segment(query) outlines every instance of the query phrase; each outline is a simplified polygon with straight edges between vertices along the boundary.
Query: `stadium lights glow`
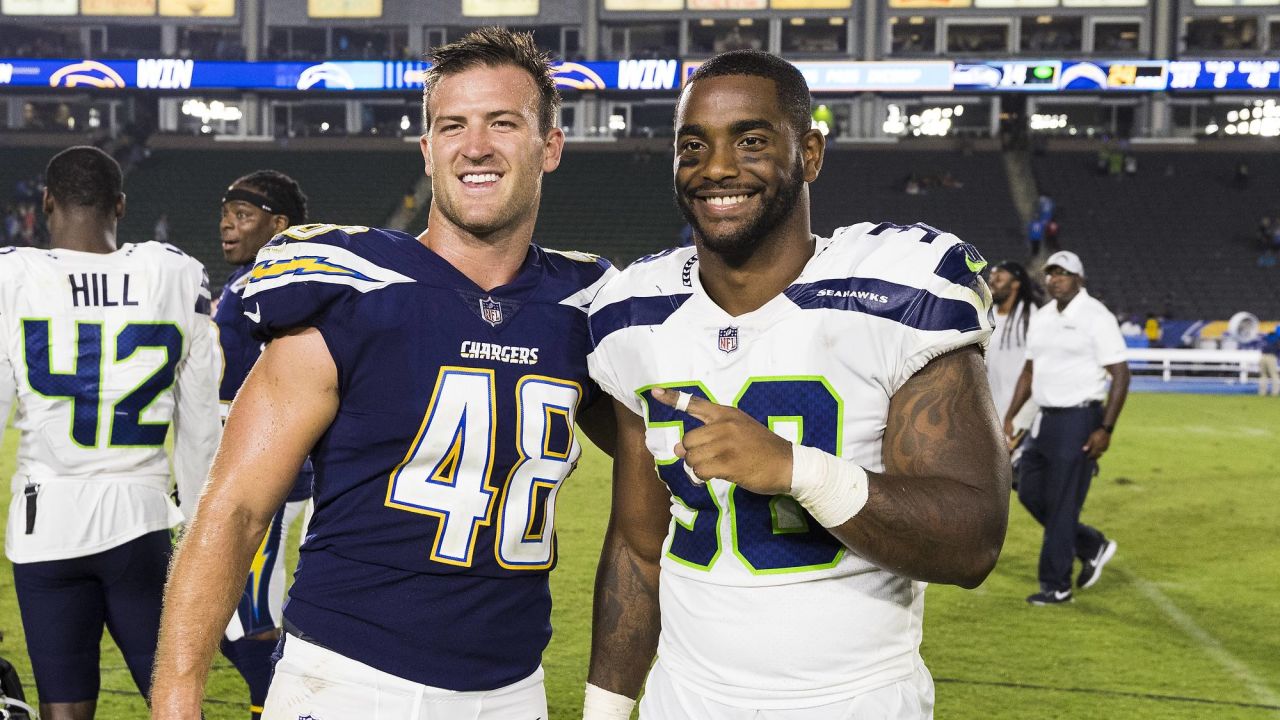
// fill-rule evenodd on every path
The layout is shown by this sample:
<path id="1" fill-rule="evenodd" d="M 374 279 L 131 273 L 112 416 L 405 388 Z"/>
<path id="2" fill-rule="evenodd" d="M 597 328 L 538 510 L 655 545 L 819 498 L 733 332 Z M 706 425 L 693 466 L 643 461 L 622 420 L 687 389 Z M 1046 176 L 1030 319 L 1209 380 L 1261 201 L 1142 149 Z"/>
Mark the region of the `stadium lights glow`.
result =
<path id="1" fill-rule="evenodd" d="M 1221 127 L 1212 118 L 1204 128 L 1205 135 L 1211 135 L 1221 131 L 1229 135 L 1242 135 L 1268 137 L 1280 137 L 1280 104 L 1271 98 L 1264 100 L 1255 100 L 1241 108 L 1229 111 L 1226 116 L 1227 123 Z"/>
<path id="2" fill-rule="evenodd" d="M 1054 130 L 1066 128 L 1068 123 L 1068 118 L 1066 114 L 1037 114 L 1031 114 L 1029 125 L 1031 130 Z"/>
<path id="3" fill-rule="evenodd" d="M 888 116 L 881 127 L 886 134 L 899 135 L 926 136 L 942 137 L 949 135 L 953 125 L 953 118 L 963 114 L 963 106 L 926 108 L 909 116 L 905 115 L 902 106 L 891 104 L 887 106 Z"/>
<path id="4" fill-rule="evenodd" d="M 244 115 L 241 109 L 233 105 L 229 105 L 217 100 L 207 103 L 198 99 L 187 99 L 181 106 L 181 112 L 185 115 L 198 118 L 206 124 L 212 121 L 240 121 Z"/>
<path id="5" fill-rule="evenodd" d="M 609 116 L 608 126 L 611 131 L 625 131 L 627 126 L 624 116 L 620 114 L 613 114 Z"/>
<path id="6" fill-rule="evenodd" d="M 402 115 L 399 126 L 402 131 L 406 131 L 409 130 L 411 123 L 410 119 L 408 115 Z"/>
<path id="7" fill-rule="evenodd" d="M 330 129 L 330 124 L 327 122 L 322 122 L 320 126 L 320 131 L 322 132 L 326 132 Z"/>

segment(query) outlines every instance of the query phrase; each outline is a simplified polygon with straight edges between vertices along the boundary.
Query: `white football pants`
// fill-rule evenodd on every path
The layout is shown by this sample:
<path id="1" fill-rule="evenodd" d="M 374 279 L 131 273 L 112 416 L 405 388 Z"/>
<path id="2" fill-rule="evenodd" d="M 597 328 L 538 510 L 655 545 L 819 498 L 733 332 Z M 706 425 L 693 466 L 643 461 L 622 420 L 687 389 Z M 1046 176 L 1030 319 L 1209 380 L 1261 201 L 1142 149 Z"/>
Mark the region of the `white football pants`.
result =
<path id="1" fill-rule="evenodd" d="M 923 664 L 909 677 L 844 701 L 811 707 L 781 710 L 760 710 L 728 705 L 703 697 L 691 688 L 674 680 L 659 658 L 649 673 L 640 705 L 640 720 L 822 720 L 933 720 L 933 680 Z"/>
<path id="2" fill-rule="evenodd" d="M 547 720 L 548 714 L 541 666 L 528 677 L 511 685 L 490 691 L 460 692 L 423 685 L 384 672 L 288 634 L 285 640 L 283 654 L 277 665 L 261 720 L 298 720 L 303 717 L 319 720 Z"/>

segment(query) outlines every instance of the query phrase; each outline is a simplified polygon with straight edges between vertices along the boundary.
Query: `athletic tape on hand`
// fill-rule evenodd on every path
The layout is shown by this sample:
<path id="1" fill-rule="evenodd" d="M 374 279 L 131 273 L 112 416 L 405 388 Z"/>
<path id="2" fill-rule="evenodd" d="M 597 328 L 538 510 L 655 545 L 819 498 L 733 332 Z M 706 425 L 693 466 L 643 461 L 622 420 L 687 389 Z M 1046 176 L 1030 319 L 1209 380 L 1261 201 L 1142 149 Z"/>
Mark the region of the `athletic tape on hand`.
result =
<path id="1" fill-rule="evenodd" d="M 690 393 L 682 391 L 679 391 L 677 401 L 674 407 L 676 411 L 686 412 L 692 397 Z"/>
<path id="2" fill-rule="evenodd" d="M 855 516 L 865 505 L 869 497 L 868 477 L 866 471 L 855 463 L 839 458 L 815 448 L 793 444 L 793 465 L 791 495 L 825 528 L 837 527 Z"/>
<path id="3" fill-rule="evenodd" d="M 584 701 L 583 720 L 629 720 L 636 701 L 625 696 L 608 691 L 588 682 L 585 690 Z"/>

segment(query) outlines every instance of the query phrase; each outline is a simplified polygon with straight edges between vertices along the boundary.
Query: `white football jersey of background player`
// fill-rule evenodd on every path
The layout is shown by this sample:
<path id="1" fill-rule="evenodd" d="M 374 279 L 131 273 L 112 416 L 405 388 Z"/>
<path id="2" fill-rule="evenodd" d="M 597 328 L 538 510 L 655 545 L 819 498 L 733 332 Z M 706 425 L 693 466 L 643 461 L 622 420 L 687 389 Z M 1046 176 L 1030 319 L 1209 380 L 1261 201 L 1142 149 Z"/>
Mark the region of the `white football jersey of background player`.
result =
<path id="1" fill-rule="evenodd" d="M 990 294 L 977 274 L 985 264 L 974 247 L 929 227 L 862 224 L 838 230 L 832 239 L 816 238 L 816 251 L 796 281 L 761 308 L 732 318 L 708 297 L 700 284 L 696 248 L 682 248 L 636 262 L 603 290 L 590 309 L 594 351 L 588 359 L 592 377 L 607 391 L 647 421 L 646 443 L 674 497 L 660 583 L 661 629 L 658 654 L 671 676 L 717 702 L 756 709 L 787 709 L 837 702 L 911 675 L 919 664 L 924 585 L 876 568 L 844 547 L 788 496 L 760 496 L 715 478 L 703 486 L 692 483 L 672 449 L 682 434 L 701 424 L 690 416 L 648 398 L 652 386 L 677 388 L 743 410 L 782 436 L 882 472 L 881 446 L 891 396 L 930 359 L 961 346 L 984 343 L 990 333 Z"/>
<path id="2" fill-rule="evenodd" d="M 1023 312 L 1028 320 L 1036 314 L 1037 308 L 1033 305 L 1016 304 L 1012 312 L 1006 315 L 994 314 L 993 334 L 986 353 L 987 373 L 998 418 L 1002 420 L 1009 408 L 1017 382 L 1026 361 L 1026 337 Z M 1024 406 L 1024 411 L 1019 413 L 1019 418 L 1028 415 Z"/>
<path id="3" fill-rule="evenodd" d="M 0 252 L 0 417 L 7 417 L 13 398 L 18 399 L 14 425 L 21 432 L 6 537 L 6 554 L 15 563 L 73 558 L 107 550 L 147 533 L 171 527 L 183 518 L 169 497 L 170 467 L 163 445 L 171 422 L 175 425 L 173 468 L 185 514 L 192 513 L 219 438 L 217 390 L 218 370 L 209 315 L 210 295 L 203 265 L 170 245 L 151 242 L 125 245 L 109 255 L 60 249 L 6 248 Z"/>

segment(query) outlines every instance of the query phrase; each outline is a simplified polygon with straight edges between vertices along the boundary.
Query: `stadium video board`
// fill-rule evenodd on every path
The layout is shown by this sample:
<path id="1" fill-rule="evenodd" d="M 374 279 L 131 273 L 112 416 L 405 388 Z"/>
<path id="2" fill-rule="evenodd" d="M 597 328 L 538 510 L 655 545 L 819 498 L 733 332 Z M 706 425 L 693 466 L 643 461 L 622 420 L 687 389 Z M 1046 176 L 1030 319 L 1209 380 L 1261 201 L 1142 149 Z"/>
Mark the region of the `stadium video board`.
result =
<path id="1" fill-rule="evenodd" d="M 167 58 L 128 60 L 49 60 L 0 58 L 0 86 L 114 89 L 157 89 L 164 90 L 219 89 L 278 91 L 302 90 L 361 91 L 421 90 L 425 61 L 245 62 L 202 61 Z M 615 90 L 640 91 L 662 90 L 671 92 L 679 89 L 679 61 L 673 59 L 596 62 L 566 62 L 555 65 L 556 83 L 562 89 L 584 91 Z"/>
<path id="2" fill-rule="evenodd" d="M 1092 61 L 1066 60 L 957 62 L 947 61 L 799 61 L 794 64 L 804 74 L 814 93 L 859 92 L 1092 92 L 1229 91 L 1260 92 L 1280 91 L 1280 60 L 1221 60 L 1201 61 Z M 0 87 L 103 89 L 314 91 L 384 91 L 421 90 L 426 63 L 418 61 L 234 62 L 163 58 L 128 60 L 57 60 L 0 57 Z M 561 63 L 555 66 L 557 85 L 563 89 L 587 92 L 613 90 L 674 93 L 701 62 L 662 59 Z"/>

